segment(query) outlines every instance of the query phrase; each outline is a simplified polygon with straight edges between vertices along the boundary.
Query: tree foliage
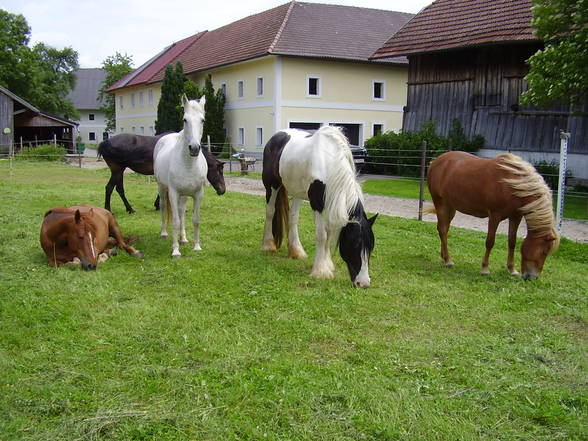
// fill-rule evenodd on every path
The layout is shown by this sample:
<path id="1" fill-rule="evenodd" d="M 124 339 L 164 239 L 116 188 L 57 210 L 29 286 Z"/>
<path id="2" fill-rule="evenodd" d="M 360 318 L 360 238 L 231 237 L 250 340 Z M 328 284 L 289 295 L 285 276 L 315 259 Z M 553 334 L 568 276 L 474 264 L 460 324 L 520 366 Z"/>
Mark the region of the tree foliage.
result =
<path id="1" fill-rule="evenodd" d="M 38 43 L 32 48 L 28 47 L 31 29 L 23 16 L 0 9 L 0 84 L 9 90 L 42 110 L 56 115 L 70 117 L 77 117 L 78 113 L 66 97 L 75 85 L 75 72 L 78 68 L 78 55 L 76 51 L 69 47 L 60 50 L 49 46 L 43 43 Z"/>
<path id="2" fill-rule="evenodd" d="M 178 132 L 182 130 L 183 111 L 181 107 L 181 96 L 184 91 L 184 84 L 185 78 L 183 74 L 183 67 L 181 63 L 177 62 L 174 70 L 171 64 L 167 66 L 165 72 L 161 90 L 161 96 L 158 104 L 157 113 L 157 119 L 155 122 L 155 131 L 157 135 L 168 131 Z"/>
<path id="3" fill-rule="evenodd" d="M 115 132 L 116 128 L 116 118 L 115 95 L 108 92 L 106 90 L 128 74 L 133 71 L 132 63 L 132 57 L 126 54 L 121 54 L 117 51 L 114 55 L 107 57 L 102 63 L 102 67 L 106 72 L 106 76 L 100 87 L 97 99 L 103 103 L 101 110 L 105 113 L 106 126 L 106 130 L 110 132 Z"/>
<path id="4" fill-rule="evenodd" d="M 528 59 L 530 70 L 525 78 L 530 88 L 522 96 L 521 102 L 525 104 L 531 104 L 542 107 L 561 102 L 570 104 L 576 108 L 584 103 L 588 97 L 588 0 L 534 0 L 533 13 L 533 25 L 536 30 L 536 34 L 545 44 L 544 49 L 539 51 Z"/>

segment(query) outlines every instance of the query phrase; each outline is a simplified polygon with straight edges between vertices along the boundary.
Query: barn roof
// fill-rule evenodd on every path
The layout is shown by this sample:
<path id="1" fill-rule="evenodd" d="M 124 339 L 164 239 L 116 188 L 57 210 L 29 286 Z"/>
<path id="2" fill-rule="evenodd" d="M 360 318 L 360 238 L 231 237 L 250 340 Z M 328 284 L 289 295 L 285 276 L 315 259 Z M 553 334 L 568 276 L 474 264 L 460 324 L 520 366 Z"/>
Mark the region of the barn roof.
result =
<path id="1" fill-rule="evenodd" d="M 532 0 L 437 0 L 422 10 L 399 31 L 395 34 L 380 48 L 374 54 L 374 59 L 416 54 L 420 53 L 445 51 L 452 49 L 509 42 L 535 41 L 539 39 L 533 34 L 532 21 Z"/>
<path id="2" fill-rule="evenodd" d="M 370 61 L 370 57 L 386 40 L 406 23 L 414 14 L 355 7 L 298 2 L 294 1 L 244 18 L 217 29 L 196 34 L 170 46 L 123 79 L 112 86 L 109 91 L 132 85 L 162 82 L 167 64 L 182 63 L 185 73 L 192 73 L 260 57 L 268 54 L 362 61 Z M 406 63 L 406 59 L 385 60 L 399 65 Z"/>
<path id="3" fill-rule="evenodd" d="M 67 96 L 67 97 L 73 104 L 76 109 L 99 109 L 103 104 L 97 99 L 98 92 L 102 83 L 106 77 L 106 72 L 104 69 L 96 68 L 83 68 L 76 71 L 76 84 L 74 88 Z"/>

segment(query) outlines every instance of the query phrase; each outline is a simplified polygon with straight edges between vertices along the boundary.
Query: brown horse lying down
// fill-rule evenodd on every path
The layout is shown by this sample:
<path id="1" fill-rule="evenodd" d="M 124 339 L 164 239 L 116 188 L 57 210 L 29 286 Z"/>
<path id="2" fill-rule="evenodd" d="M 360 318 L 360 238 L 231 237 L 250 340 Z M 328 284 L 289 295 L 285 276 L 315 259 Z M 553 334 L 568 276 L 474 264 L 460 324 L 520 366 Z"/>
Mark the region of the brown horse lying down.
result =
<path id="1" fill-rule="evenodd" d="M 525 280 L 537 278 L 542 271 L 546 257 L 557 249 L 559 242 L 559 235 L 555 227 L 555 221 L 552 208 L 552 196 L 550 190 L 532 165 L 517 156 L 507 153 L 492 159 L 479 158 L 466 152 L 455 151 L 442 154 L 431 162 L 428 173 L 428 185 L 434 204 L 434 209 L 424 210 L 429 213 L 436 212 L 438 233 L 441 241 L 441 254 L 446 266 L 454 266 L 447 248 L 447 236 L 450 224 L 457 211 L 480 218 L 489 217 L 486 245 L 486 252 L 482 261 L 482 274 L 489 274 L 489 256 L 494 243 L 497 226 L 502 220 L 509 219 L 507 270 L 513 275 L 519 275 L 514 266 L 514 253 L 516 242 L 516 233 L 521 220 L 525 218 L 527 226 L 527 235 L 521 246 L 521 268 L 522 276 Z"/>
<path id="2" fill-rule="evenodd" d="M 40 235 L 41 245 L 48 259 L 48 264 L 55 267 L 67 264 L 74 264 L 81 263 L 83 270 L 95 270 L 98 263 L 107 260 L 110 255 L 116 255 L 115 250 L 108 248 L 114 244 L 136 257 L 143 257 L 142 253 L 125 242 L 119 227 L 114 217 L 108 210 L 98 207 L 86 205 L 79 205 L 68 208 L 62 207 L 55 207 L 45 213 Z M 116 241 L 110 241 L 108 237 L 113 237 Z"/>

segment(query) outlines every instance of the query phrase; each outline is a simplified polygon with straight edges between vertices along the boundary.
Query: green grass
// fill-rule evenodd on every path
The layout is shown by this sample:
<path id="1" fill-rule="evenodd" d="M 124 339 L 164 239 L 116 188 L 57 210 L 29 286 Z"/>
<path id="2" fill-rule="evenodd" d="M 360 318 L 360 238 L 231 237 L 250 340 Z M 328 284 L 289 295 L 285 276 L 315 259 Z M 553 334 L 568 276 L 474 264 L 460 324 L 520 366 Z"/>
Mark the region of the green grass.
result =
<path id="1" fill-rule="evenodd" d="M 107 170 L 84 170 L 63 165 L 20 162 L 10 170 L 6 161 L 0 162 L 0 265 L 0 440 L 371 440 L 584 440 L 588 438 L 587 350 L 588 246 L 563 240 L 559 252 L 548 258 L 541 279 L 526 283 L 505 273 L 505 237 L 500 236 L 492 256 L 490 277 L 478 274 L 484 245 L 484 234 L 453 228 L 449 244 L 457 266 L 449 270 L 440 264 L 435 224 L 382 216 L 375 223 L 376 246 L 370 266 L 372 285 L 367 291 L 352 288 L 342 261 L 336 256 L 337 274 L 335 280 L 319 281 L 308 278 L 311 262 L 287 260 L 285 249 L 272 256 L 259 251 L 264 217 L 264 198 L 230 192 L 219 198 L 209 187 L 202 205 L 202 252 L 195 253 L 183 245 L 181 260 L 170 259 L 171 243 L 158 237 L 160 215 L 151 209 L 156 190 L 153 180 L 136 174 L 125 177 L 126 193 L 138 213 L 128 216 L 118 196 L 113 195 L 113 208 L 124 234 L 141 236 L 137 246 L 146 256 L 140 260 L 122 253 L 92 271 L 48 267 L 38 239 L 43 213 L 54 205 L 103 204 Z M 301 238 L 310 256 L 314 256 L 314 230 L 308 206 L 301 213 Z"/>
<path id="2" fill-rule="evenodd" d="M 371 180 L 365 181 L 362 185 L 363 191 L 367 193 L 388 196 L 417 199 L 419 198 L 420 184 L 418 180 L 400 179 L 387 179 L 383 180 Z M 579 219 L 584 220 L 588 219 L 588 198 L 580 196 L 568 195 L 564 201 L 564 217 L 570 219 Z M 425 200 L 430 201 L 431 196 L 425 184 Z M 554 196 L 554 208 L 556 200 Z"/>

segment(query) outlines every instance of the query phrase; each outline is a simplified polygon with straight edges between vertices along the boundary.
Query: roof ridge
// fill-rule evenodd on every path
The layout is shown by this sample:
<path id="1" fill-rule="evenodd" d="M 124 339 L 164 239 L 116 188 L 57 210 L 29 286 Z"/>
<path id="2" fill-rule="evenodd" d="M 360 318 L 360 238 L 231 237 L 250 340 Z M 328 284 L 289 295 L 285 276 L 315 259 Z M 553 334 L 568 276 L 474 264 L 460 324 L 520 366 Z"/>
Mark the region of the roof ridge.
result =
<path id="1" fill-rule="evenodd" d="M 296 0 L 292 0 L 284 17 L 284 19 L 278 30 L 274 39 L 270 45 L 268 49 L 268 53 L 272 53 L 275 46 L 281 37 L 284 29 L 289 19 L 292 10 L 296 2 Z"/>

